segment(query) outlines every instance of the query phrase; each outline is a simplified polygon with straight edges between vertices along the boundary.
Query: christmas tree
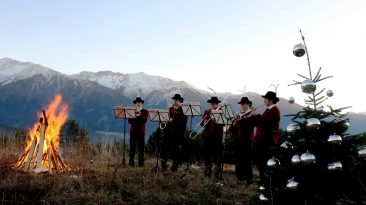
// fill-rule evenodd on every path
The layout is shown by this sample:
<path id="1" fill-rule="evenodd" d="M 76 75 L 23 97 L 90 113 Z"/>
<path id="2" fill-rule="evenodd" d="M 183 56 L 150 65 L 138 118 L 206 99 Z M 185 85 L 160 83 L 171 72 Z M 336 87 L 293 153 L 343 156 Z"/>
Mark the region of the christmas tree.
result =
<path id="1" fill-rule="evenodd" d="M 301 81 L 294 80 L 289 86 L 294 86 L 301 85 L 301 91 L 308 96 L 305 100 L 306 106 L 302 110 L 295 114 L 288 115 L 291 119 L 292 123 L 287 126 L 287 130 L 283 133 L 280 144 L 271 150 L 273 157 L 267 161 L 267 175 L 269 183 L 268 187 L 260 187 L 260 200 L 265 203 L 276 204 L 366 204 L 366 159 L 365 134 L 353 135 L 352 136 L 346 133 L 349 126 L 349 120 L 344 111 L 350 107 L 334 108 L 329 105 L 325 105 L 328 98 L 333 96 L 333 91 L 329 90 L 325 92 L 325 88 L 319 90 L 318 82 L 332 78 L 332 76 L 322 77 L 321 68 L 318 69 L 315 76 L 312 75 L 312 70 L 308 51 L 304 37 L 300 30 L 303 43 L 296 44 L 293 50 L 293 54 L 297 57 L 307 56 L 308 70 L 308 76 L 299 74 Z M 294 99 L 290 97 L 289 104 L 294 103 Z"/>

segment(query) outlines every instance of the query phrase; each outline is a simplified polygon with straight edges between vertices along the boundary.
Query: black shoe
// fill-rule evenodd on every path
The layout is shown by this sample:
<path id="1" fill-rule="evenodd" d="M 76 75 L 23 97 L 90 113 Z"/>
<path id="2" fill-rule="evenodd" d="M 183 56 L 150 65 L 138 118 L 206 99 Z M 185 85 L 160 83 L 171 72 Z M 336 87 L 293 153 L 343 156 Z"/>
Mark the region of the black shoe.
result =
<path id="1" fill-rule="evenodd" d="M 161 170 L 162 172 L 166 172 L 167 170 L 167 164 L 166 163 L 162 163 L 161 166 Z"/>
<path id="2" fill-rule="evenodd" d="M 204 171 L 204 176 L 207 177 L 211 177 L 211 169 L 209 168 L 205 168 Z"/>
<path id="3" fill-rule="evenodd" d="M 218 171 L 216 171 L 215 174 L 215 178 L 219 179 L 222 178 L 222 173 Z"/>
<path id="4" fill-rule="evenodd" d="M 253 183 L 252 180 L 246 180 L 246 186 L 249 186 Z"/>
<path id="5" fill-rule="evenodd" d="M 174 164 L 173 164 L 171 168 L 172 173 L 173 172 L 177 172 L 178 168 L 178 165 Z"/>

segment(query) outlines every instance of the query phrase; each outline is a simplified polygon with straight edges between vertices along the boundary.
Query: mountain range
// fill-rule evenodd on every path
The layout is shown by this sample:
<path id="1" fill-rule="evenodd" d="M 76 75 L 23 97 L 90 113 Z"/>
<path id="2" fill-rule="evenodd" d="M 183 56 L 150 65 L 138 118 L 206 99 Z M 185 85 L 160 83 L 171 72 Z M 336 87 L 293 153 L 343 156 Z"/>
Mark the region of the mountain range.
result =
<path id="1" fill-rule="evenodd" d="M 173 80 L 159 76 L 149 75 L 142 72 L 129 74 L 108 71 L 92 72 L 85 71 L 72 75 L 67 75 L 41 65 L 28 62 L 22 62 L 8 58 L 2 58 L 0 62 L 0 124 L 10 127 L 19 127 L 27 129 L 32 126 L 37 119 L 36 113 L 47 105 L 56 93 L 60 93 L 65 101 L 70 105 L 70 111 L 69 118 L 77 121 L 80 125 L 89 129 L 91 133 L 121 133 L 123 129 L 123 122 L 114 118 L 113 107 L 117 105 L 132 106 L 132 101 L 138 94 L 145 99 L 144 107 L 151 109 L 159 108 L 166 109 L 171 102 L 171 98 L 175 93 L 179 93 L 185 98 L 185 102 L 200 102 L 202 110 L 208 107 L 207 101 L 213 93 L 198 89 L 186 82 Z M 347 117 L 351 119 L 348 133 L 355 134 L 365 131 L 364 122 L 366 122 L 366 114 L 349 113 Z M 282 115 L 295 113 L 303 108 L 297 104 L 289 104 L 286 99 L 280 99 L 279 105 Z M 237 103 L 242 96 L 229 93 L 216 93 L 220 98 L 232 106 L 234 111 L 238 111 Z M 255 106 L 263 104 L 261 95 L 254 93 L 246 93 Z M 290 122 L 290 117 L 283 117 L 281 121 L 281 126 L 284 130 Z M 150 134 L 157 126 L 157 122 L 148 122 L 148 129 Z M 193 117 L 192 127 L 199 121 L 199 117 Z"/>

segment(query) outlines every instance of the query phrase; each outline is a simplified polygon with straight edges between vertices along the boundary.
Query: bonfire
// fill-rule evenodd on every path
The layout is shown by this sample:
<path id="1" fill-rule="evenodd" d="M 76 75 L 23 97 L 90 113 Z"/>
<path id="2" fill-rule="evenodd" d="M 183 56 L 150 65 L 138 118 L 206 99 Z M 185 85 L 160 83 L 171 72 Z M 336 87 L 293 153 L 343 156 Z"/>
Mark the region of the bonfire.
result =
<path id="1" fill-rule="evenodd" d="M 23 155 L 18 160 L 15 166 L 15 169 L 24 171 L 45 172 L 50 172 L 48 173 L 56 172 L 58 173 L 68 171 L 67 167 L 60 157 L 59 152 L 60 133 L 62 125 L 65 123 L 68 117 L 69 105 L 62 101 L 62 97 L 60 94 L 56 94 L 54 98 L 46 108 L 37 114 L 39 121 L 35 123 L 29 131 L 26 143 L 25 144 L 25 150 Z"/>

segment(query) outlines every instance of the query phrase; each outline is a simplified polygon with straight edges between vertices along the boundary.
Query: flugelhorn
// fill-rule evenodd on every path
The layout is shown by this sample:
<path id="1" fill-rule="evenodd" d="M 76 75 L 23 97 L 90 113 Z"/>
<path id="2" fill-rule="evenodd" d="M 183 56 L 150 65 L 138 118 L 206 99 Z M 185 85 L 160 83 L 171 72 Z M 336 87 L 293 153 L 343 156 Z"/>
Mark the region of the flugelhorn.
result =
<path id="1" fill-rule="evenodd" d="M 141 113 L 141 110 L 136 110 L 135 113 L 136 117 L 139 117 Z"/>

